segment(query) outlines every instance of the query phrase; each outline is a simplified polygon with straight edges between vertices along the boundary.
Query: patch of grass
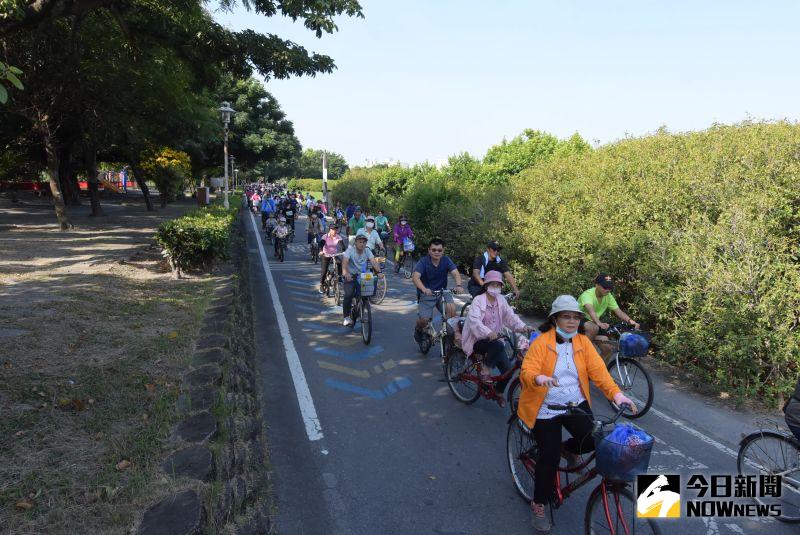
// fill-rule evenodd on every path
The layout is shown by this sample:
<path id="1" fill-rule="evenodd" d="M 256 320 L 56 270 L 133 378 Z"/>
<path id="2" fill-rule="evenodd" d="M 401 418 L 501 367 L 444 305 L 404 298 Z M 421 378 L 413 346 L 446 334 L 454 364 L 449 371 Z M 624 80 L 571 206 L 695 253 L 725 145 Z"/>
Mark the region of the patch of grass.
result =
<path id="1" fill-rule="evenodd" d="M 30 331 L 29 335 L 8 339 L 3 360 L 9 362 L 1 371 L 0 464 L 0 527 L 16 533 L 127 533 L 137 511 L 173 484 L 159 475 L 158 466 L 168 450 L 167 436 L 177 417 L 174 411 L 181 376 L 190 356 L 203 314 L 211 297 L 212 279 L 172 279 L 168 276 L 139 280 L 103 273 L 94 275 L 51 277 L 45 280 L 62 298 L 22 310 L 0 309 L 0 323 L 10 318 Z M 26 498 L 33 506 L 27 511 L 14 505 Z M 117 470 L 117 463 L 124 460 L 131 462 L 127 469 Z"/>

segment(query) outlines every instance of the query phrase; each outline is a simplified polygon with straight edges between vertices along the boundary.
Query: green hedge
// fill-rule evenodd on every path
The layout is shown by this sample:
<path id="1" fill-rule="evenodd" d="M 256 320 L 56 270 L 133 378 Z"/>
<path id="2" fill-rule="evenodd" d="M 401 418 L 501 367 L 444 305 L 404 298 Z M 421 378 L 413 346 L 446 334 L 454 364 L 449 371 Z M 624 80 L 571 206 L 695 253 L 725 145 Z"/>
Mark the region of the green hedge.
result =
<path id="1" fill-rule="evenodd" d="M 576 156 L 557 158 L 525 171 L 514 182 L 515 200 L 509 207 L 510 217 L 520 225 L 509 233 L 514 269 L 532 305 L 543 311 L 557 294 L 584 291 L 598 271 L 607 271 L 622 279 L 617 291 L 624 307 L 656 332 L 665 359 L 696 373 L 707 383 L 736 394 L 740 399 L 755 396 L 779 401 L 800 374 L 800 264 L 797 257 L 800 232 L 800 125 L 751 123 L 736 126 L 718 126 L 703 132 L 678 135 L 662 133 L 641 139 L 627 140 Z"/>
<path id="2" fill-rule="evenodd" d="M 321 179 L 293 178 L 288 181 L 286 189 L 299 191 L 303 193 L 316 191 L 320 192 L 323 191 L 323 180 Z M 335 188 L 336 181 L 329 179 L 328 182 L 328 188 L 330 192 Z"/>
<path id="3" fill-rule="evenodd" d="M 192 211 L 179 218 L 165 222 L 160 225 L 156 235 L 157 240 L 168 256 L 173 267 L 178 271 L 193 268 L 210 268 L 214 260 L 227 258 L 230 233 L 240 206 L 239 196 L 230 196 L 229 203 L 231 208 L 227 210 L 219 203 Z"/>

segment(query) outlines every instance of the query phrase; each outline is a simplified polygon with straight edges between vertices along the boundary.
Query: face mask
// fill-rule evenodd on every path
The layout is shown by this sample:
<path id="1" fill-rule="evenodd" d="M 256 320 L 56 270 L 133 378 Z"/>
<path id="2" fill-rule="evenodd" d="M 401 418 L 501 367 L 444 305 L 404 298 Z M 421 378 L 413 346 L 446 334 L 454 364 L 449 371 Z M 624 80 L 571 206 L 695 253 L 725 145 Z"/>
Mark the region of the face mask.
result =
<path id="1" fill-rule="evenodd" d="M 402 221 L 399 223 L 403 226 L 404 226 L 408 223 L 406 221 Z"/>
<path id="2" fill-rule="evenodd" d="M 494 286 L 487 288 L 487 293 L 491 294 L 495 296 L 499 295 L 501 292 L 501 288 Z"/>
<path id="3" fill-rule="evenodd" d="M 572 339 L 577 333 L 577 330 L 572 332 L 569 332 L 565 331 L 559 327 L 556 327 L 556 331 L 563 339 L 568 341 Z"/>
<path id="4" fill-rule="evenodd" d="M 372 229 L 374 227 L 374 223 L 368 222 L 367 224 L 366 222 L 366 226 L 368 229 Z"/>

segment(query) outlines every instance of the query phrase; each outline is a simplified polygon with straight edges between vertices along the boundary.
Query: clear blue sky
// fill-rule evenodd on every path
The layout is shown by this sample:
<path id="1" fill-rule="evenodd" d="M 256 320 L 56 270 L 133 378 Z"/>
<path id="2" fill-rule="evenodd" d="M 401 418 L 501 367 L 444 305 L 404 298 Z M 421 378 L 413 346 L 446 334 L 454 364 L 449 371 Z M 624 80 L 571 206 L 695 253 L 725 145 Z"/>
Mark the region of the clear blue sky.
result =
<path id="1" fill-rule="evenodd" d="M 489 147 L 530 127 L 566 137 L 577 131 L 589 141 L 605 143 L 629 135 L 640 136 L 665 125 L 670 131 L 701 130 L 715 123 L 730 123 L 748 119 L 797 119 L 800 114 L 800 71 L 797 58 L 800 51 L 800 1 L 595 1 L 560 0 L 556 2 L 513 0 L 490 2 L 474 0 L 362 0 L 365 19 L 339 19 L 339 32 L 319 39 L 300 24 L 281 17 L 265 18 L 239 9 L 234 14 L 216 13 L 218 20 L 234 29 L 247 28 L 277 35 L 334 58 L 338 68 L 333 74 L 271 81 L 266 86 L 283 107 L 304 147 L 326 148 L 343 154 L 351 165 L 363 164 L 365 158 L 382 160 L 391 157 L 406 162 L 437 161 L 464 150 L 481 157 Z"/>

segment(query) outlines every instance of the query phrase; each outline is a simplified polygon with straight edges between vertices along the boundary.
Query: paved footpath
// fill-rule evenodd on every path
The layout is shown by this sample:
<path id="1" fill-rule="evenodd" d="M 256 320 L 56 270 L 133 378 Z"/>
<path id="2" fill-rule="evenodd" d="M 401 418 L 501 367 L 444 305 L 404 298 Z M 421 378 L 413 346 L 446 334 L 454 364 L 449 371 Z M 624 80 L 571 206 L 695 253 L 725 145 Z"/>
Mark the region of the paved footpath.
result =
<path id="1" fill-rule="evenodd" d="M 271 246 L 255 228 L 261 224 L 250 214 L 246 225 L 254 303 L 257 353 L 260 364 L 277 505 L 277 525 L 281 534 L 468 534 L 501 533 L 511 535 L 532 533 L 527 506 L 516 494 L 504 455 L 509 411 L 483 399 L 468 407 L 456 401 L 443 381 L 437 350 L 422 358 L 411 336 L 416 312 L 412 283 L 390 274 L 388 299 L 373 308 L 373 340 L 364 347 L 359 332 L 343 327 L 341 309 L 316 292 L 320 267 L 310 263 L 305 242 L 305 220 L 297 222 L 298 239 L 290 247 L 284 264 L 274 259 Z M 740 433 L 752 429 L 753 423 L 740 415 L 713 407 L 700 398 L 681 393 L 657 378 L 654 410 L 636 422 L 658 439 L 649 465 L 653 473 L 736 473 L 735 454 Z M 682 519 L 661 521 L 664 534 L 798 534 L 798 528 L 769 520 Z M 569 498 L 557 512 L 553 533 L 570 534 L 582 533 L 583 512 L 592 483 Z M 595 397 L 595 410 L 608 413 L 607 404 Z"/>

